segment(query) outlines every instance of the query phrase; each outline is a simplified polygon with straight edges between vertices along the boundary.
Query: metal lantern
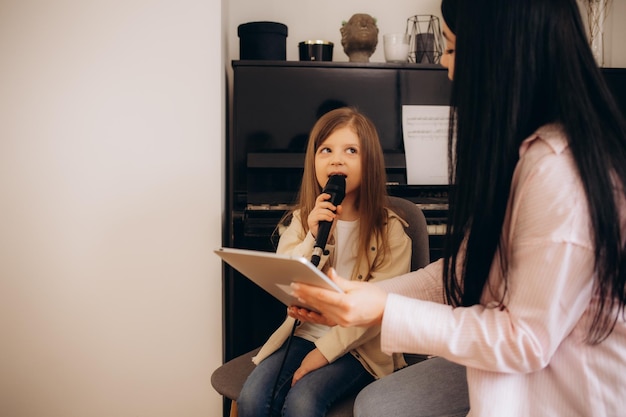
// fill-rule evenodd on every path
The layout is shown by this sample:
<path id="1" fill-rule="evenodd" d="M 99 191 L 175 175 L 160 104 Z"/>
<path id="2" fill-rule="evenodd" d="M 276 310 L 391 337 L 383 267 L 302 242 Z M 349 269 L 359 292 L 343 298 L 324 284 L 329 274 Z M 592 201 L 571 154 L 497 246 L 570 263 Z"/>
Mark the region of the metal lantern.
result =
<path id="1" fill-rule="evenodd" d="M 409 62 L 420 64 L 439 64 L 443 51 L 443 40 L 440 25 L 439 18 L 432 15 L 416 15 L 407 19 L 406 33 L 409 35 L 410 43 Z"/>

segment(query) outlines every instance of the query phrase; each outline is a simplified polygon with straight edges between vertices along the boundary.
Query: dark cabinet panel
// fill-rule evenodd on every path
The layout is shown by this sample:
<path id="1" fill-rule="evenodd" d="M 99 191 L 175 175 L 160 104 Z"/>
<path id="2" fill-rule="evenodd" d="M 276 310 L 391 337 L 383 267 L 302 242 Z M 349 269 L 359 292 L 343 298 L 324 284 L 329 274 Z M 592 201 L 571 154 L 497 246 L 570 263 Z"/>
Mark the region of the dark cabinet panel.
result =
<path id="1" fill-rule="evenodd" d="M 272 172 L 268 169 L 282 167 L 286 164 L 301 169 L 309 131 L 319 116 L 329 110 L 344 105 L 356 106 L 373 120 L 379 129 L 383 146 L 390 152 L 402 152 L 400 122 L 395 111 L 400 102 L 398 92 L 399 84 L 397 72 L 383 69 L 368 69 L 301 66 L 267 66 L 235 64 L 233 131 L 234 144 L 233 155 L 234 189 L 236 193 L 246 193 L 253 202 L 260 202 L 256 192 L 268 192 L 267 184 L 254 184 L 254 180 L 260 181 L 259 175 L 266 176 L 268 181 L 274 184 L 273 191 L 292 192 L 297 190 L 299 182 L 286 181 L 280 170 Z M 297 178 L 299 171 L 284 172 Z"/>
<path id="2" fill-rule="evenodd" d="M 277 241 L 273 233 L 278 221 L 295 198 L 301 179 L 305 148 L 309 131 L 319 116 L 329 110 L 344 105 L 354 106 L 372 119 L 378 130 L 385 156 L 387 175 L 391 194 L 413 197 L 434 196 L 437 201 L 445 201 L 447 187 L 415 189 L 406 185 L 406 172 L 402 133 L 402 104 L 447 105 L 450 89 L 447 71 L 441 67 L 409 64 L 366 64 L 319 62 L 234 61 L 233 124 L 228 146 L 227 246 L 273 251 Z M 225 359 L 232 358 L 259 346 L 284 319 L 286 308 L 231 268 L 225 267 L 224 280 Z"/>
<path id="3" fill-rule="evenodd" d="M 441 226 L 446 216 L 447 186 L 415 186 L 406 184 L 406 167 L 402 136 L 402 105 L 448 105 L 451 85 L 445 69 L 432 65 L 279 61 L 234 61 L 233 125 L 227 148 L 227 181 L 226 246 L 272 251 L 276 248 L 275 226 L 295 197 L 301 179 L 305 149 L 308 133 L 318 117 L 326 111 L 342 105 L 355 106 L 371 118 L 377 127 L 385 155 L 389 193 L 422 203 L 430 229 L 431 260 L 440 257 L 443 237 Z M 225 359 L 230 359 L 259 346 L 285 318 L 285 307 L 232 269 L 225 267 L 224 280 Z M 626 113 L 626 69 L 602 69 L 619 106 Z"/>

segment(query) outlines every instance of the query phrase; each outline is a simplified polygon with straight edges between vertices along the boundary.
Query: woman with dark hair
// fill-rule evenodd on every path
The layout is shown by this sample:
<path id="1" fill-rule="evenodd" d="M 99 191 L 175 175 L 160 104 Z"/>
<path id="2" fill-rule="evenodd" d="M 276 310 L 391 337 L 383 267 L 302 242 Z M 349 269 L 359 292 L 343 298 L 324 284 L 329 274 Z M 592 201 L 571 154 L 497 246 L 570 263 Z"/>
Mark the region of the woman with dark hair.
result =
<path id="1" fill-rule="evenodd" d="M 590 52 L 576 0 L 474 0 L 442 0 L 442 10 L 447 48 L 442 61 L 453 81 L 449 143 L 451 191 L 444 258 L 422 269 L 376 285 L 344 281 L 331 271 L 330 276 L 346 291 L 340 295 L 303 285 L 294 285 L 294 294 L 322 312 L 322 316 L 291 307 L 290 314 L 297 318 L 350 326 L 380 325 L 383 352 L 412 352 L 437 356 L 371 384 L 360 393 L 355 406 L 356 416 L 465 416 L 537 416 L 622 416 L 626 407 L 626 192 L 626 125 Z"/>

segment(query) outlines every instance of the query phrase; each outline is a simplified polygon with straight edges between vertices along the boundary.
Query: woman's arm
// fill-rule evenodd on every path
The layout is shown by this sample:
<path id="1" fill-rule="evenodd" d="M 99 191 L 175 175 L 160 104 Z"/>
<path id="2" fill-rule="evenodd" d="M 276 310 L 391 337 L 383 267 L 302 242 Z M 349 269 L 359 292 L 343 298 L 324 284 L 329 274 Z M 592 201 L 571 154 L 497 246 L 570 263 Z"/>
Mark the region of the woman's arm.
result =
<path id="1" fill-rule="evenodd" d="M 442 281 L 442 260 L 438 260 L 422 269 L 386 279 L 376 280 L 375 284 L 363 282 L 354 284 L 339 276 L 333 271 L 329 271 L 329 276 L 333 279 L 345 290 L 349 288 L 352 293 L 342 301 L 336 298 L 334 294 L 326 294 L 329 303 L 324 303 L 324 297 L 317 300 L 320 304 L 314 307 L 327 314 L 322 315 L 316 312 L 294 306 L 290 306 L 288 312 L 290 316 L 299 320 L 328 325 L 334 325 L 338 323 L 344 326 L 365 326 L 380 322 L 376 309 L 371 307 L 383 294 L 377 290 L 382 289 L 386 300 L 386 293 L 392 293 L 401 294 L 407 297 L 443 303 L 445 302 Z M 298 291 L 306 292 L 308 297 L 316 298 L 326 292 L 315 288 L 310 288 L 298 285 Z M 342 306 L 336 306 L 338 302 Z M 360 307 L 364 311 L 359 311 Z"/>
<path id="2" fill-rule="evenodd" d="M 408 290 L 411 277 L 421 281 L 424 276 L 422 271 L 380 284 L 393 287 L 404 294 L 389 294 L 376 286 L 336 279 L 346 294 L 336 294 L 301 285 L 295 285 L 294 294 L 321 311 L 325 316 L 343 326 L 382 324 L 381 338 L 383 350 L 387 352 L 413 352 L 437 355 L 467 366 L 498 372 L 532 372 L 546 366 L 561 343 L 577 325 L 584 326 L 582 318 L 591 301 L 594 272 L 594 255 L 585 195 L 569 155 L 550 150 L 543 144 L 539 156 L 531 154 L 517 171 L 503 236 L 508 259 L 506 298 L 501 299 L 505 288 L 497 256 L 480 305 L 456 308 L 430 301 L 415 300 L 418 289 Z"/>
<path id="3" fill-rule="evenodd" d="M 507 264 L 505 284 L 497 253 L 480 305 L 456 308 L 425 302 L 418 302 L 395 294 L 387 298 L 382 327 L 382 346 L 385 351 L 408 350 L 438 355 L 467 366 L 495 372 L 532 372 L 547 366 L 561 343 L 578 327 L 577 333 L 581 344 L 587 325 L 583 317 L 591 301 L 594 278 L 594 253 L 586 197 L 569 152 L 551 143 L 538 140 L 521 160 L 516 171 L 504 228 L 501 250 L 506 251 Z"/>

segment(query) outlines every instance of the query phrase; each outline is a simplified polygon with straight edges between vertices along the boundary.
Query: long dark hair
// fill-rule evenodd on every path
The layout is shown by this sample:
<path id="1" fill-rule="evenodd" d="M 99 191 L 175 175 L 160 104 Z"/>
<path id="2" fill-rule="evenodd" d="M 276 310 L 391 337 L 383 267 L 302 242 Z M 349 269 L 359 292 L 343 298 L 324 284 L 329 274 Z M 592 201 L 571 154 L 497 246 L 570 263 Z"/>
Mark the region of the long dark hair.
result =
<path id="1" fill-rule="evenodd" d="M 556 122 L 563 127 L 586 193 L 593 232 L 597 278 L 595 289 L 598 300 L 587 338 L 590 343 L 599 343 L 611 333 L 620 314 L 624 315 L 626 272 L 626 258 L 621 235 L 617 200 L 626 182 L 626 126 L 590 51 L 576 0 L 477 0 L 473 1 L 443 0 L 442 11 L 446 24 L 457 34 L 450 129 L 450 178 L 454 185 L 451 191 L 447 238 L 444 254 L 444 275 L 446 298 L 451 305 L 469 306 L 479 303 L 496 253 L 502 244 L 501 236 L 513 172 L 518 161 L 521 142 L 544 124 Z M 500 250 L 500 262 L 505 283 L 507 278 L 506 251 Z M 462 261 L 458 251 L 462 244 L 467 246 Z M 455 266 L 460 259 L 463 267 L 459 277 Z M 615 184 L 619 186 L 618 195 L 613 194 Z"/>

